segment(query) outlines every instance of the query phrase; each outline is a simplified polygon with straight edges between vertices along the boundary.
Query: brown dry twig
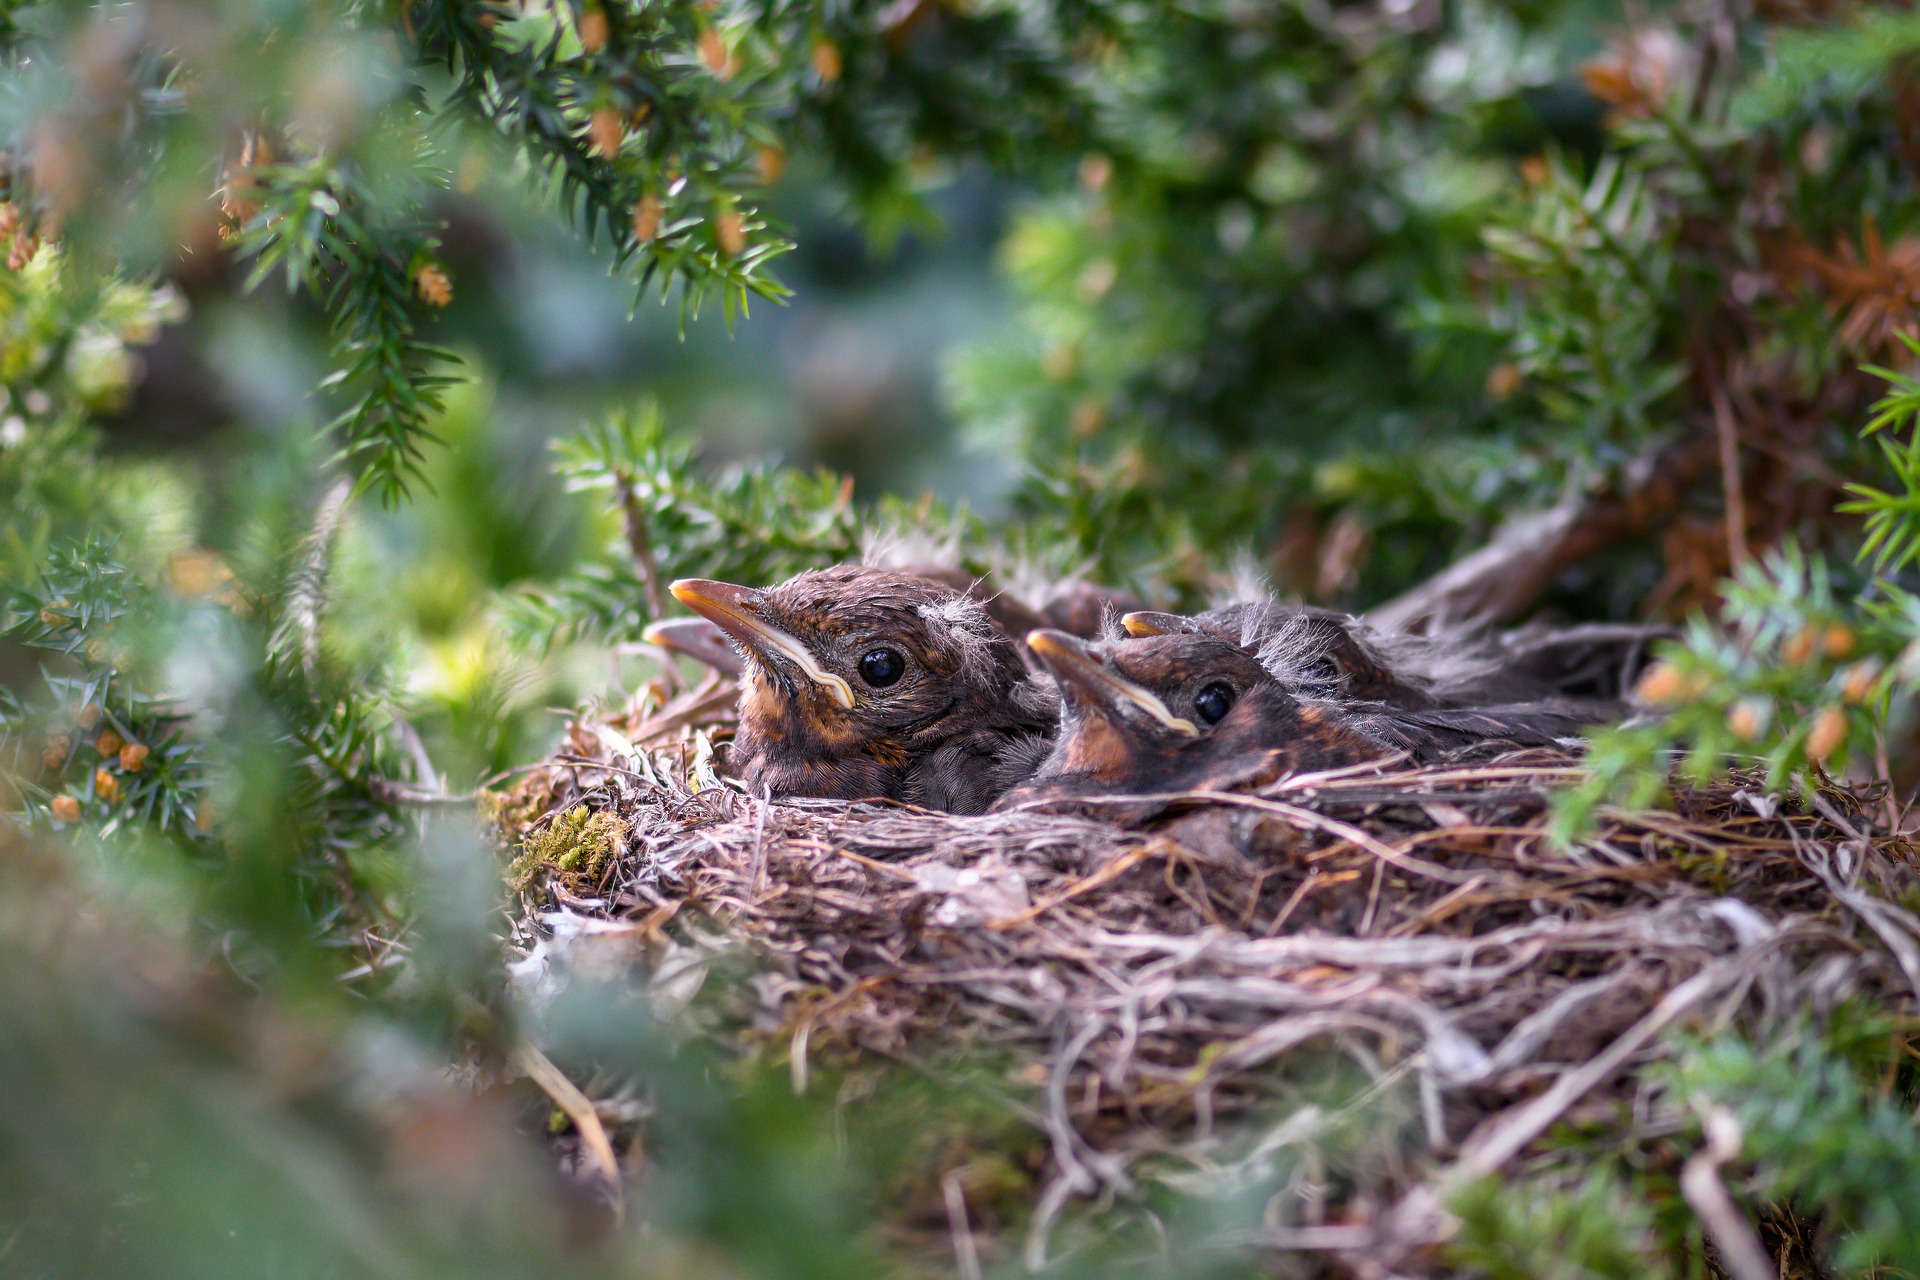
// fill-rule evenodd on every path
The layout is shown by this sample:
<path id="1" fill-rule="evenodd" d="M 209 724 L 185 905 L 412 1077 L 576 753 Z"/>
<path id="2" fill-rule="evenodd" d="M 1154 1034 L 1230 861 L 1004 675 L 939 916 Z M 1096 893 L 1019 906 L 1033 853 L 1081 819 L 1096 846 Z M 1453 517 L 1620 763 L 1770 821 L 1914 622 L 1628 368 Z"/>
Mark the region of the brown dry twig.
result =
<path id="1" fill-rule="evenodd" d="M 744 1051 L 783 1054 L 800 1082 L 811 1054 L 910 1061 L 929 1071 L 989 1049 L 1026 1064 L 1032 1093 L 1007 1100 L 1052 1154 L 1032 1193 L 1025 1241 L 1006 1239 L 968 1206 L 959 1181 L 935 1179 L 927 1248 L 963 1266 L 1048 1257 L 1051 1228 L 1085 1196 L 1135 1205 L 1148 1185 L 1191 1185 L 1197 1170 L 1244 1169 L 1314 1140 L 1317 1109 L 1289 1094 L 1288 1075 L 1315 1054 L 1348 1060 L 1373 1093 L 1415 1092 L 1425 1145 L 1396 1145 L 1354 1195 L 1396 1209 L 1369 1221 L 1285 1178 L 1250 1244 L 1317 1251 L 1345 1270 L 1421 1274 L 1450 1230 L 1447 1196 L 1464 1182 L 1523 1162 L 1537 1175 L 1546 1130 L 1607 1100 L 1625 1115 L 1643 1065 L 1671 1053 L 1671 1028 L 1739 1019 L 1742 1028 L 1861 996 L 1901 1013 L 1920 1008 L 1920 924 L 1896 901 L 1914 873 L 1876 795 L 1829 785 L 1814 808 L 1752 803 L 1756 778 L 1676 791 L 1672 810 L 1602 813 L 1593 836 L 1566 849 L 1546 837 L 1551 795 L 1579 772 L 1576 761 L 1537 751 L 1417 770 L 1398 764 L 1280 782 L 1259 795 L 1159 795 L 1152 820 L 1101 817 L 1102 807 L 961 817 L 873 803 L 756 800 L 714 770 L 725 732 L 664 712 L 636 742 L 637 718 L 611 717 L 612 733 L 571 732 L 567 752 L 526 776 L 505 809 L 526 829 L 575 806 L 618 814 L 628 837 L 597 898 L 575 910 L 651 924 L 642 933 L 681 957 L 742 948 L 779 981 L 738 988 Z M 527 951 L 554 944 L 536 887 L 518 912 L 517 935 Z M 1256 1136 L 1278 1106 L 1285 1140 Z M 1684 1099 L 1667 1125 L 1695 1123 Z"/>

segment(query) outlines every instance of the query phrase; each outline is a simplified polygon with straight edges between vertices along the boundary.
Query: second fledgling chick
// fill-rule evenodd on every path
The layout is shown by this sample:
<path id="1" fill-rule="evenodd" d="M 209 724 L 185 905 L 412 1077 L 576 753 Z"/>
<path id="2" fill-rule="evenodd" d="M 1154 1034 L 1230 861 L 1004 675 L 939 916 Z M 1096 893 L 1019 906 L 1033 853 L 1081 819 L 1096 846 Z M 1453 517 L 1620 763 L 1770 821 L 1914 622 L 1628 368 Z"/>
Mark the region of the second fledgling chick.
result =
<path id="1" fill-rule="evenodd" d="M 921 576 L 858 566 L 839 566 L 805 573 L 764 591 L 694 578 L 671 584 L 675 597 L 729 634 L 744 657 L 738 730 L 731 753 L 736 769 L 752 787 L 779 796 L 894 799 L 957 813 L 981 812 L 1046 753 L 1057 718 L 1057 698 L 1049 683 L 1034 680 L 1009 642 L 977 600 Z"/>
<path id="2" fill-rule="evenodd" d="M 1052 749 L 1031 780 L 1002 797 L 1003 809 L 1032 799 L 1221 789 L 1283 774 L 1335 768 L 1387 755 L 1389 748 L 1360 731 L 1330 705 L 1298 698 L 1244 649 L 1207 635 L 1179 634 L 1127 641 L 1085 642 L 1057 631 L 1041 630 L 1027 640 L 1054 674 L 1063 700 L 1061 726 Z"/>
<path id="3" fill-rule="evenodd" d="M 1237 644 L 1195 631 L 1104 643 L 1085 643 L 1057 632 L 1039 631 L 1028 642 L 1055 674 L 1063 699 L 1062 729 L 1034 779 L 1004 796 L 1001 808 L 1041 798 L 1229 789 L 1296 773 L 1337 768 L 1403 751 L 1422 764 L 1479 741 L 1503 741 L 1521 745 L 1551 745 L 1605 716 L 1600 704 L 1549 702 L 1475 708 L 1364 709 L 1297 696 L 1303 683 L 1290 672 L 1275 673 Z"/>
<path id="4" fill-rule="evenodd" d="M 1194 615 L 1142 611 L 1127 614 L 1120 620 L 1127 634 L 1139 637 L 1176 633 L 1202 633 L 1232 642 L 1293 673 L 1314 696 L 1330 696 L 1344 703 L 1373 702 L 1410 710 L 1526 703 L 1559 698 L 1618 699 L 1644 665 L 1653 641 L 1671 636 L 1670 628 L 1626 624 L 1536 625 L 1504 633 L 1419 635 L 1383 630 L 1356 616 L 1321 607 L 1272 600 L 1237 604 Z"/>
<path id="5" fill-rule="evenodd" d="M 1474 644 L 1448 644 L 1423 637 L 1382 634 L 1358 618 L 1334 610 L 1290 602 L 1267 601 L 1237 604 L 1195 615 L 1154 612 L 1131 612 L 1120 620 L 1127 634 L 1141 638 L 1167 634 L 1201 634 L 1227 641 L 1282 667 L 1310 693 L 1347 702 L 1368 702 L 1412 710 L 1494 701 L 1511 702 L 1548 696 L 1552 692 L 1544 683 L 1506 671 L 1494 657 Z"/>

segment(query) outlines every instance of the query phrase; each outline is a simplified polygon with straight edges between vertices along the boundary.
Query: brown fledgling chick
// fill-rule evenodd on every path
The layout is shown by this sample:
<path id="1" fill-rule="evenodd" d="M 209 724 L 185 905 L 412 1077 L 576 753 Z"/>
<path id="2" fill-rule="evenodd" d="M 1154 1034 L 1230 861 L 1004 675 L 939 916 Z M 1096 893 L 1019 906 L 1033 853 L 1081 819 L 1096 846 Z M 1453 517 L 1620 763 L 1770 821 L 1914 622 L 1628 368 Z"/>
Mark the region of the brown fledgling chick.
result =
<path id="1" fill-rule="evenodd" d="M 1508 667 L 1547 684 L 1557 695 L 1598 699 L 1624 699 L 1650 664 L 1654 642 L 1679 638 L 1678 629 L 1672 626 L 1619 623 L 1591 623 L 1556 626 L 1536 623 L 1501 633 L 1491 639 Z"/>
<path id="2" fill-rule="evenodd" d="M 1479 707 L 1449 707 L 1420 711 L 1361 712 L 1350 715 L 1349 723 L 1382 744 L 1408 752 L 1416 764 L 1432 764 L 1466 747 L 1484 743 L 1498 743 L 1521 747 L 1550 747 L 1581 736 L 1590 728 L 1618 717 L 1623 709 L 1615 702 L 1562 699 Z"/>
<path id="3" fill-rule="evenodd" d="M 1463 635 L 1422 636 L 1385 631 L 1339 611 L 1286 602 L 1243 603 L 1191 616 L 1167 613 L 1131 613 L 1121 620 L 1129 635 L 1140 636 L 1186 632 L 1208 634 L 1242 646 L 1276 670 L 1300 671 L 1301 692 L 1348 702 L 1375 702 L 1398 708 L 1421 709 L 1527 703 L 1564 697 L 1620 698 L 1642 666 L 1652 641 L 1670 633 L 1668 629 L 1615 624 L 1592 624 L 1567 628 L 1532 627 L 1491 636 Z"/>
<path id="4" fill-rule="evenodd" d="M 935 582 L 978 601 L 992 622 L 1030 668 L 1041 669 L 1021 642 L 1032 630 L 1051 627 L 1088 638 L 1097 637 L 1110 614 L 1139 607 L 1145 603 L 1130 594 L 1073 582 L 1055 592 L 1041 612 L 995 586 L 991 580 L 956 569 L 915 565 L 893 571 Z M 665 619 L 649 625 L 641 637 L 648 642 L 699 662 L 734 678 L 742 674 L 741 658 L 726 631 L 704 618 Z"/>
<path id="5" fill-rule="evenodd" d="M 1002 797 L 1001 809 L 1036 799 L 1220 789 L 1297 772 L 1337 768 L 1386 755 L 1390 749 L 1355 728 L 1333 705 L 1300 699 L 1241 647 L 1204 634 L 1180 634 L 1126 641 L 1086 642 L 1057 631 L 1038 631 L 1027 642 L 1055 674 L 1062 700 L 1061 727 L 1051 750 L 1032 780 Z"/>
<path id="6" fill-rule="evenodd" d="M 1281 678 L 1242 647 L 1199 631 L 1093 644 L 1045 630 L 1028 639 L 1055 674 L 1062 696 L 1062 729 L 1033 780 L 1002 797 L 1001 808 L 1040 798 L 1230 789 L 1295 773 L 1333 769 L 1404 751 L 1423 764 L 1478 741 L 1505 741 L 1520 745 L 1550 745 L 1605 717 L 1605 706 L 1568 702 L 1533 703 L 1482 708 L 1370 709 L 1297 696 L 1298 682 Z"/>
<path id="7" fill-rule="evenodd" d="M 1266 649 L 1286 648 L 1286 668 L 1299 672 L 1303 692 L 1316 696 L 1414 709 L 1445 705 L 1422 674 L 1399 670 L 1378 644 L 1369 644 L 1371 629 L 1355 618 L 1335 610 L 1288 602 L 1242 603 L 1194 615 L 1154 612 L 1129 612 L 1120 620 L 1128 635 L 1141 638 L 1167 634 L 1202 634 L 1224 640 L 1257 655 Z"/>
<path id="8" fill-rule="evenodd" d="M 1048 683 L 1035 680 L 977 600 L 918 575 L 858 566 L 838 566 L 805 573 L 764 591 L 704 580 L 681 580 L 670 586 L 675 597 L 723 630 L 738 644 L 744 660 L 738 730 L 731 753 L 735 768 L 755 790 L 783 797 L 888 798 L 958 813 L 980 812 L 1045 754 L 1057 719 L 1057 697 Z"/>

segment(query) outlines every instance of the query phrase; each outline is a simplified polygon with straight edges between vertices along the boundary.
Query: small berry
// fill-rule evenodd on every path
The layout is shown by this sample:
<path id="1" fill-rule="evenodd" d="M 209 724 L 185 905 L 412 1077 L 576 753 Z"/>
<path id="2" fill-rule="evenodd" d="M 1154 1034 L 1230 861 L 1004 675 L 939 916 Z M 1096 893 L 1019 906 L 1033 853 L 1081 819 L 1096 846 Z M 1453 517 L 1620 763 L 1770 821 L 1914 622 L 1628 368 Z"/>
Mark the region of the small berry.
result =
<path id="1" fill-rule="evenodd" d="M 587 8 L 581 15 L 577 27 L 577 31 L 583 50 L 589 54 L 597 54 L 605 45 L 610 33 L 608 18 L 603 8 L 596 6 Z"/>
<path id="2" fill-rule="evenodd" d="M 116 777 L 104 767 L 96 769 L 94 776 L 94 792 L 98 798 L 108 803 L 113 803 L 119 796 L 119 783 Z"/>
<path id="3" fill-rule="evenodd" d="M 143 744 L 129 743 L 121 748 L 118 756 L 121 769 L 127 772 L 139 772 L 143 770 L 146 760 L 150 753 L 150 748 Z"/>
<path id="4" fill-rule="evenodd" d="M 729 54 L 725 39 L 716 29 L 709 28 L 701 34 L 698 44 L 701 56 L 709 71 L 722 78 L 730 77 Z"/>
<path id="5" fill-rule="evenodd" d="M 1089 303 L 1098 303 L 1111 292 L 1118 280 L 1118 268 L 1111 259 L 1101 258 L 1089 263 L 1078 277 L 1077 286 L 1080 296 Z"/>
<path id="6" fill-rule="evenodd" d="M 756 165 L 762 184 L 770 186 L 778 182 L 786 166 L 786 153 L 779 148 L 772 146 L 763 146 L 758 149 L 756 157 Z"/>
<path id="7" fill-rule="evenodd" d="M 1498 363 L 1489 371 L 1485 385 L 1486 392 L 1491 399 L 1504 400 L 1513 395 L 1519 388 L 1523 380 L 1523 375 L 1519 366 L 1511 361 Z"/>
<path id="8" fill-rule="evenodd" d="M 52 816 L 56 821 L 70 825 L 78 822 L 81 816 L 81 805 L 78 799 L 70 795 L 63 794 L 54 798 L 50 806 Z"/>
<path id="9" fill-rule="evenodd" d="M 1864 658 L 1848 668 L 1842 694 L 1848 702 L 1858 705 L 1868 700 L 1881 673 L 1881 664 L 1876 659 Z"/>
<path id="10" fill-rule="evenodd" d="M 103 756 L 115 756 L 126 742 L 115 730 L 107 729 L 100 734 L 95 743 L 95 749 Z"/>
<path id="11" fill-rule="evenodd" d="M 814 44 L 811 55 L 811 66 L 824 83 L 835 83 L 841 76 L 843 69 L 841 53 L 837 45 L 831 41 L 823 39 Z"/>
<path id="12" fill-rule="evenodd" d="M 1640 700 L 1651 705 L 1666 705 L 1677 704 L 1685 699 L 1687 692 L 1687 682 L 1677 668 L 1670 662 L 1660 662 L 1649 668 L 1642 676 L 1636 685 L 1635 692 Z"/>
<path id="13" fill-rule="evenodd" d="M 72 748 L 72 738 L 66 734 L 55 734 L 49 736 L 44 744 L 41 758 L 44 767 L 49 770 L 55 770 L 64 767 Z"/>
<path id="14" fill-rule="evenodd" d="M 635 240 L 640 243 L 649 243 L 658 236 L 663 212 L 663 204 L 657 196 L 648 193 L 635 203 L 632 213 L 632 227 Z"/>
<path id="15" fill-rule="evenodd" d="M 1839 707 L 1830 705 L 1821 709 L 1816 716 L 1806 744 L 1807 753 L 1810 759 L 1816 762 L 1823 762 L 1845 743 L 1848 735 L 1849 725 L 1847 714 Z"/>
<path id="16" fill-rule="evenodd" d="M 90 730 L 97 725 L 103 713 L 102 708 L 96 703 L 85 703 L 74 710 L 74 719 L 80 728 Z"/>
<path id="17" fill-rule="evenodd" d="M 431 306 L 443 308 L 449 305 L 453 295 L 450 279 L 440 267 L 430 262 L 419 267 L 415 273 L 414 282 L 415 291 L 422 300 Z"/>
<path id="18" fill-rule="evenodd" d="M 1737 703 L 1729 710 L 1726 721 L 1729 731 L 1740 741 L 1749 743 L 1758 739 L 1764 727 L 1766 712 L 1765 705 L 1749 699 Z"/>
<path id="19" fill-rule="evenodd" d="M 1828 657 L 1836 659 L 1845 659 L 1853 653 L 1858 639 L 1852 629 L 1843 623 L 1832 623 L 1826 627 L 1823 637 L 1824 652 Z"/>
<path id="20" fill-rule="evenodd" d="M 720 212 L 714 219 L 715 237 L 721 249 L 730 256 L 738 256 L 746 247 L 746 238 L 743 218 L 737 209 L 730 208 Z"/>
<path id="21" fill-rule="evenodd" d="M 590 116 L 588 126 L 588 138 L 592 152 L 604 158 L 610 159 L 617 155 L 625 138 L 625 126 L 620 112 L 610 106 L 601 106 L 594 109 Z"/>

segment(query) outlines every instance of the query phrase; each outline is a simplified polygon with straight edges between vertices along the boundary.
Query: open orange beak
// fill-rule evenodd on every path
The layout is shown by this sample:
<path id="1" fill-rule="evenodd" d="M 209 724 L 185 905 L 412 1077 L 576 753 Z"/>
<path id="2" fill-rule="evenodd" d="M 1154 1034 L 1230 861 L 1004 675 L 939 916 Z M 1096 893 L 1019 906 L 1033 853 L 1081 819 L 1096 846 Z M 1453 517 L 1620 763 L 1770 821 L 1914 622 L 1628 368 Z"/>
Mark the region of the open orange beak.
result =
<path id="1" fill-rule="evenodd" d="M 851 709 L 855 702 L 851 688 L 844 679 L 824 669 L 810 651 L 798 640 L 762 617 L 764 593 L 754 589 L 711 580 L 685 579 L 670 583 L 669 591 L 681 602 L 760 657 L 787 662 L 828 693 L 841 708 Z"/>
<path id="2" fill-rule="evenodd" d="M 1109 715 L 1121 714 L 1131 708 L 1146 714 L 1161 726 L 1184 737 L 1197 737 L 1200 729 L 1190 720 L 1174 715 L 1159 697 L 1117 672 L 1078 638 L 1057 630 L 1035 630 L 1025 638 L 1028 645 L 1064 685 L 1072 687 Z"/>

